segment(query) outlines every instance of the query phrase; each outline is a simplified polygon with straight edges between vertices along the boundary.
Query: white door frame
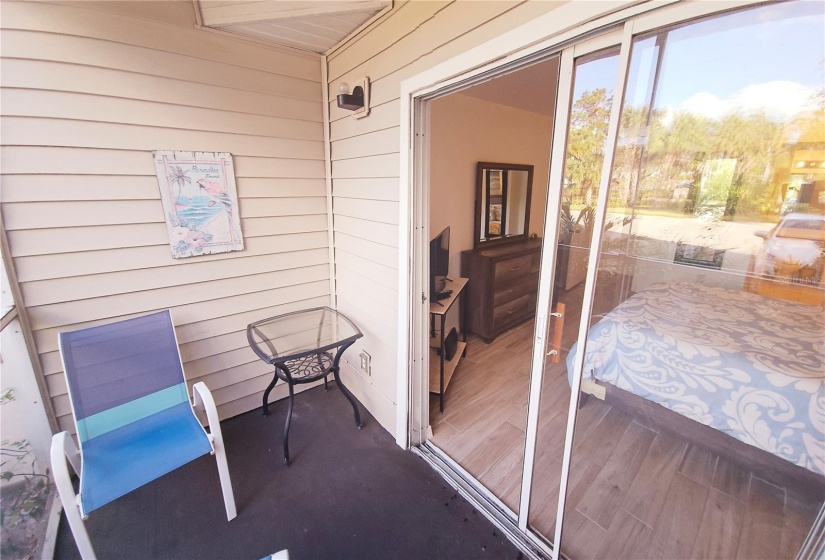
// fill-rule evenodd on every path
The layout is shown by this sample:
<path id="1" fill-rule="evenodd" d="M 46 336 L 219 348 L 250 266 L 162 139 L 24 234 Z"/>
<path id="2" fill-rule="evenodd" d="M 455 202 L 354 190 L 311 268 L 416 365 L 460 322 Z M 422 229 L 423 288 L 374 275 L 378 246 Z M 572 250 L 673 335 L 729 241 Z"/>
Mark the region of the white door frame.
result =
<path id="1" fill-rule="evenodd" d="M 677 0 L 657 0 L 646 2 L 635 0 L 617 0 L 613 3 L 593 2 L 569 2 L 546 14 L 401 82 L 400 89 L 400 127 L 398 283 L 398 377 L 396 411 L 396 442 L 405 449 L 411 445 L 411 391 L 420 379 L 423 364 L 413 351 L 415 337 L 420 335 L 413 321 L 416 307 L 426 310 L 414 272 L 427 263 L 416 262 L 414 240 L 427 232 L 423 230 L 428 218 L 413 209 L 428 192 L 428 177 L 413 172 L 417 155 L 422 153 L 423 143 L 416 144 L 414 106 L 425 99 L 482 74 L 494 72 L 514 62 L 563 45 L 585 35 L 607 28 L 631 17 L 672 3 Z"/>

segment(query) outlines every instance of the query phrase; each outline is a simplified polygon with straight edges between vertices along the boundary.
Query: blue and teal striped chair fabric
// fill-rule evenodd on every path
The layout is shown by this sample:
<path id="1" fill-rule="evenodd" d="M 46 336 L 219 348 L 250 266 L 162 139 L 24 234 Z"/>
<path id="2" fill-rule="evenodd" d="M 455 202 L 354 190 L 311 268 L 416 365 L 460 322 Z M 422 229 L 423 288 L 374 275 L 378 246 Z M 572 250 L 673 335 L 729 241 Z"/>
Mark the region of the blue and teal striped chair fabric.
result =
<path id="1" fill-rule="evenodd" d="M 80 490 L 81 506 L 84 515 L 193 460 L 212 451 L 212 444 L 191 409 L 169 310 L 146 316 L 61 334 L 59 340 L 72 403 L 83 462 Z"/>

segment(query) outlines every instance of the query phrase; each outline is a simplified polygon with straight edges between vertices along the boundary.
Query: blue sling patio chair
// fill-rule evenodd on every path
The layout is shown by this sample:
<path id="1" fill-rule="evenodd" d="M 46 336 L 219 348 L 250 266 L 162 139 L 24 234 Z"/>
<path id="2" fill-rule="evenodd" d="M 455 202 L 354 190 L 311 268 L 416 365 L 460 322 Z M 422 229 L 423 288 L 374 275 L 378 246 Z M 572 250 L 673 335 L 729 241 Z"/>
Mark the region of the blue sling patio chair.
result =
<path id="1" fill-rule="evenodd" d="M 83 522 L 90 512 L 208 453 L 216 457 L 227 517 L 230 521 L 237 515 L 216 406 L 205 383 L 199 382 L 193 386 L 194 405 L 205 409 L 210 430 L 208 435 L 201 425 L 189 400 L 171 314 L 167 311 L 76 331 L 60 333 L 59 344 L 77 431 L 79 451 L 70 435 L 65 431 L 52 436 L 51 461 L 56 485 L 71 529 L 82 557 L 86 559 L 96 558 Z M 79 494 L 75 495 L 67 466 L 66 458 L 80 478 Z"/>

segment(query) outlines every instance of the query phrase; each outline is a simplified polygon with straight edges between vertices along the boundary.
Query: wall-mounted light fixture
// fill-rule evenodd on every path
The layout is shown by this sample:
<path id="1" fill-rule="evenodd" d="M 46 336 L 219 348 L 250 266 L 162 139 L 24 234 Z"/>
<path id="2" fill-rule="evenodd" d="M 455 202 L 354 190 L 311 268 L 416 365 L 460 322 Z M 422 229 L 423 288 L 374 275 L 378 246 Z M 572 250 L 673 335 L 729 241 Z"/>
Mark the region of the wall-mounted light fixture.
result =
<path id="1" fill-rule="evenodd" d="M 350 84 L 343 82 L 339 85 L 339 94 L 337 97 L 337 103 L 339 108 L 350 110 L 354 112 L 355 118 L 362 118 L 369 113 L 369 78 L 365 77 L 354 81 L 350 90 Z"/>

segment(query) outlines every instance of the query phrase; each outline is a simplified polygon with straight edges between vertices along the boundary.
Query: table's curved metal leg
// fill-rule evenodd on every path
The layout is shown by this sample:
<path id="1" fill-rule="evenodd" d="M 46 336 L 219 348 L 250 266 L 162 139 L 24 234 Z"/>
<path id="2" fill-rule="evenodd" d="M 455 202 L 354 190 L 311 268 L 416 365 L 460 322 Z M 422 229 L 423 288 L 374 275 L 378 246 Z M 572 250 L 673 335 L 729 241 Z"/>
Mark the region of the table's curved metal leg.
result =
<path id="1" fill-rule="evenodd" d="M 362 426 L 359 410 L 355 398 L 343 384 L 340 378 L 339 369 L 339 361 L 342 354 L 352 343 L 350 343 L 340 348 L 336 353 L 333 364 L 332 371 L 336 383 L 353 408 L 356 424 L 359 430 Z"/>
<path id="2" fill-rule="evenodd" d="M 262 412 L 263 416 L 268 416 L 268 397 L 271 391 L 276 384 L 279 378 L 276 371 L 273 375 L 273 379 L 267 387 L 263 395 L 262 404 Z"/>
<path id="3" fill-rule="evenodd" d="M 293 410 L 294 392 L 292 383 L 287 382 L 289 391 L 289 402 L 287 415 L 285 424 L 283 440 L 284 454 L 284 465 L 289 466 L 289 457 L 288 440 L 291 418 Z"/>

